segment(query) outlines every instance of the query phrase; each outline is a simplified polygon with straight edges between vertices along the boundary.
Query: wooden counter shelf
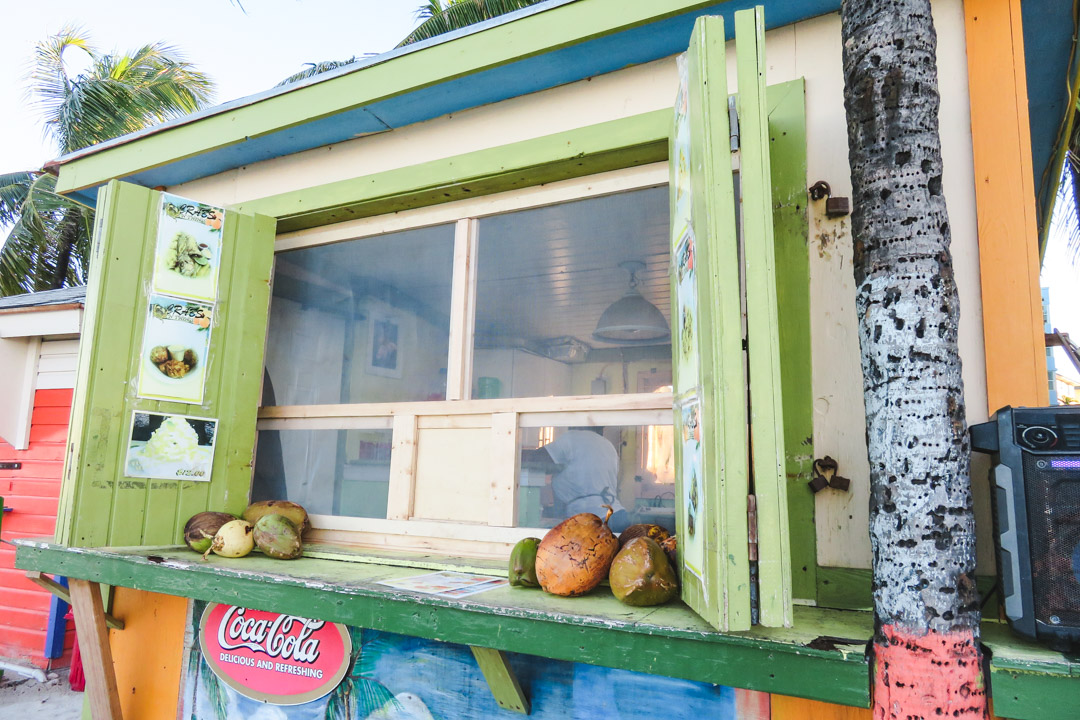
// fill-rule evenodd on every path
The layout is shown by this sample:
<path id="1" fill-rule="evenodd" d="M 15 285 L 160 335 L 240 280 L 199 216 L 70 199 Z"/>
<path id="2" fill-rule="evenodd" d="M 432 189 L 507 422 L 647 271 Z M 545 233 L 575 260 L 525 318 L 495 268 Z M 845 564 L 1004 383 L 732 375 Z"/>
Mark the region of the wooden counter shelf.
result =
<path id="1" fill-rule="evenodd" d="M 213 556 L 205 562 L 185 547 L 71 548 L 40 541 L 18 540 L 16 567 L 105 584 L 310 617 L 424 638 L 651 673 L 863 707 L 869 706 L 868 668 L 863 649 L 872 629 L 870 614 L 797 607 L 795 629 L 756 629 L 748 633 L 719 634 L 680 602 L 656 608 L 634 608 L 621 604 L 603 587 L 582 598 L 559 598 L 537 590 L 505 587 L 457 600 L 400 591 L 377 583 L 383 580 L 414 576 L 433 566 L 417 555 L 412 567 L 388 565 L 386 555 L 375 556 L 375 564 L 308 557 L 280 562 L 257 554 L 235 560 Z M 829 649 L 807 647 L 820 636 L 848 638 L 851 644 Z M 462 569 L 483 570 L 502 576 L 501 566 L 472 560 Z"/>
<path id="2" fill-rule="evenodd" d="M 861 707 L 869 707 L 869 669 L 864 647 L 872 632 L 872 616 L 869 612 L 796 606 L 793 629 L 757 628 L 745 633 L 719 633 L 680 602 L 654 608 L 632 608 L 619 603 L 603 587 L 582 598 L 559 598 L 537 590 L 503 587 L 459 600 L 395 590 L 378 582 L 413 576 L 431 569 L 455 569 L 502 575 L 502 563 L 308 545 L 311 555 L 337 555 L 335 559 L 308 556 L 294 561 L 276 561 L 257 554 L 236 560 L 213 556 L 204 562 L 185 547 L 69 548 L 42 541 L 17 540 L 16 567 L 111 585 L 298 615 L 459 644 L 626 669 Z M 1018 720 L 1051 720 L 1073 718 L 1080 703 L 1080 663 L 1039 645 L 1020 640 L 999 622 L 984 622 L 984 641 L 990 650 L 991 683 L 997 715 Z"/>

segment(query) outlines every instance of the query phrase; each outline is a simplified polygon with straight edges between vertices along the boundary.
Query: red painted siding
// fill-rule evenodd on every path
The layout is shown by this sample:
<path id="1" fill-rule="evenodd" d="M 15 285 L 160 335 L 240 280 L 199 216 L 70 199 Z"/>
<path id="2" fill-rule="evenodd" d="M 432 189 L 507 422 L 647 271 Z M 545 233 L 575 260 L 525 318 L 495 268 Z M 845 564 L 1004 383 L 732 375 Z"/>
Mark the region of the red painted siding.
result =
<path id="1" fill-rule="evenodd" d="M 18 451 L 0 439 L 0 461 L 15 461 L 23 463 L 19 470 L 0 470 L 0 495 L 12 512 L 4 513 L 1 532 L 5 541 L 20 537 L 51 537 L 54 532 L 72 395 L 71 389 L 50 389 L 36 391 L 29 446 L 26 451 Z M 0 544 L 0 656 L 46 668 L 49 662 L 44 654 L 51 595 L 26 579 L 23 572 L 14 569 L 14 550 L 10 545 Z M 70 654 L 69 650 L 61 659 L 52 661 L 54 666 L 66 666 Z M 72 632 L 65 639 L 65 647 L 70 648 Z"/>

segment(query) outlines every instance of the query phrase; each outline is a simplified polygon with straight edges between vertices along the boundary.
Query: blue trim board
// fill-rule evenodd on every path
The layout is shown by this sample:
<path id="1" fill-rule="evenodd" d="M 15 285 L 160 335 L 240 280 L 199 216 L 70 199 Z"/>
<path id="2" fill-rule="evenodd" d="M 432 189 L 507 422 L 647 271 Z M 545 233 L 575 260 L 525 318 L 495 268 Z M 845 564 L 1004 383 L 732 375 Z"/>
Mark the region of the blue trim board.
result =
<path id="1" fill-rule="evenodd" d="M 1041 213 L 1048 210 L 1046 185 L 1055 189 L 1060 178 L 1046 174 L 1046 169 L 1054 161 L 1055 143 L 1059 129 L 1068 109 L 1072 70 L 1067 66 L 1074 28 L 1073 3 L 1069 0 L 1024 0 L 1021 4 L 1029 107 L 1033 176 Z M 1040 213 L 1040 225 L 1046 219 Z"/>
<path id="2" fill-rule="evenodd" d="M 385 99 L 366 107 L 354 109 L 213 150 L 122 178 L 145 187 L 172 186 L 265 160 L 352 139 L 358 135 L 398 128 L 453 113 L 562 85 L 681 53 L 687 48 L 695 19 L 703 15 L 723 15 L 729 37 L 733 35 L 735 12 L 761 3 L 755 0 L 731 0 L 698 10 L 558 49 L 502 66 Z M 778 27 L 839 10 L 840 0 L 764 0 L 767 28 Z M 71 194 L 81 202 L 92 204 L 96 201 L 96 187 Z M 111 145 L 137 141 L 137 137 L 115 140 Z M 250 103 L 237 101 L 224 107 L 234 107 Z M 221 109 L 213 109 L 202 114 L 216 114 Z M 62 159 L 74 159 L 86 152 Z"/>
<path id="3" fill-rule="evenodd" d="M 44 653 L 45 657 L 49 659 L 59 658 L 63 655 L 65 636 L 67 624 L 66 615 L 70 606 L 52 594 L 51 599 Z M 55 580 L 64 587 L 68 587 L 67 577 L 61 576 L 54 576 Z"/>

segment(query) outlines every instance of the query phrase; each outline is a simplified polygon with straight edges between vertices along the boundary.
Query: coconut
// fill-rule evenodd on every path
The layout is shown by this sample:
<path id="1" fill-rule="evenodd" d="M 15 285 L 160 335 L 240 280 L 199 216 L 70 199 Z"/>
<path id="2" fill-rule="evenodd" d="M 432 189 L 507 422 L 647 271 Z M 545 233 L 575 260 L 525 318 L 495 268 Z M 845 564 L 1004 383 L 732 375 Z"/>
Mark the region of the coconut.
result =
<path id="1" fill-rule="evenodd" d="M 208 550 L 215 535 L 222 525 L 237 518 L 229 513 L 207 511 L 199 513 L 191 517 L 187 522 L 184 529 L 184 540 L 188 547 L 198 553 L 203 553 Z"/>
<path id="2" fill-rule="evenodd" d="M 254 546 L 253 531 L 253 525 L 245 520 L 236 519 L 222 525 L 214 536 L 211 546 L 204 554 L 204 560 L 211 550 L 219 556 L 234 558 L 245 556 L 250 553 Z"/>
<path id="3" fill-rule="evenodd" d="M 537 549 L 540 542 L 540 538 L 531 537 L 520 540 L 514 547 L 509 560 L 509 582 L 511 586 L 538 587 L 539 583 L 536 574 L 536 559 Z"/>
<path id="4" fill-rule="evenodd" d="M 265 554 L 276 559 L 293 559 L 301 556 L 303 548 L 299 533 L 293 523 L 286 516 L 279 514 L 269 514 L 262 517 L 255 523 L 253 533 L 254 544 Z"/>
<path id="5" fill-rule="evenodd" d="M 618 541 L 606 525 L 613 511 L 609 506 L 606 518 L 602 521 L 593 513 L 581 513 L 568 518 L 548 532 L 538 546 L 536 557 L 536 576 L 542 588 L 552 594 L 569 597 L 583 595 L 597 586 L 607 575 L 611 562 L 618 550 Z"/>
<path id="6" fill-rule="evenodd" d="M 285 500 L 271 500 L 252 503 L 242 513 L 242 518 L 253 524 L 257 523 L 259 519 L 266 515 L 273 514 L 283 515 L 291 521 L 301 535 L 308 526 L 308 518 L 306 510 L 298 504 Z"/>
<path id="7" fill-rule="evenodd" d="M 655 524 L 635 524 L 626 528 L 619 536 L 620 550 L 628 542 L 637 537 L 648 537 L 658 542 L 670 537 L 671 533 L 663 527 Z"/>
<path id="8" fill-rule="evenodd" d="M 630 540 L 616 556 L 611 565 L 609 580 L 612 591 L 618 600 L 631 606 L 650 606 L 666 603 L 676 595 L 678 588 L 677 579 L 665 552 L 653 539 L 642 536 Z"/>

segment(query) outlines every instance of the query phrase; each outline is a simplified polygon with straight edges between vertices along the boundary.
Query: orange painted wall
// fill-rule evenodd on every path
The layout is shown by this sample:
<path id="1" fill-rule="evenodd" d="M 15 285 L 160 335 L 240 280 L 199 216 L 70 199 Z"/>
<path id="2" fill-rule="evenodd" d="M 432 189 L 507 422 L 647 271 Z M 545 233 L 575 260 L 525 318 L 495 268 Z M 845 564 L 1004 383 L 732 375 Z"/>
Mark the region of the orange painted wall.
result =
<path id="1" fill-rule="evenodd" d="M 1021 0 L 965 0 L 964 4 L 980 261 L 989 412 L 993 412 L 1005 405 L 1046 405 L 1049 400 L 1039 278 L 1038 242 L 1021 15 Z"/>
<path id="2" fill-rule="evenodd" d="M 176 720 L 183 660 L 183 647 L 188 611 L 188 599 L 119 587 L 114 589 L 112 614 L 126 623 L 124 631 L 110 630 L 110 642 L 123 717 L 144 720 Z"/>
<path id="3" fill-rule="evenodd" d="M 53 537 L 72 396 L 71 389 L 38 390 L 35 394 L 29 448 L 20 452 L 0 439 L 0 461 L 17 461 L 22 463 L 20 470 L 0 470 L 0 495 L 13 512 L 3 514 L 2 537 L 6 540 L 25 537 Z M 51 595 L 26 579 L 25 573 L 14 568 L 14 547 L 4 544 L 0 548 L 0 656 L 30 663 L 41 668 L 51 667 L 44 654 Z M 66 638 L 64 657 L 52 661 L 52 667 L 63 667 L 68 664 L 75 633 L 69 631 Z"/>

